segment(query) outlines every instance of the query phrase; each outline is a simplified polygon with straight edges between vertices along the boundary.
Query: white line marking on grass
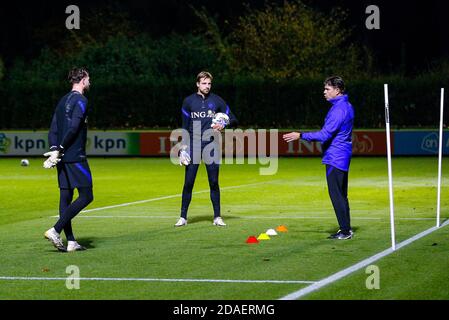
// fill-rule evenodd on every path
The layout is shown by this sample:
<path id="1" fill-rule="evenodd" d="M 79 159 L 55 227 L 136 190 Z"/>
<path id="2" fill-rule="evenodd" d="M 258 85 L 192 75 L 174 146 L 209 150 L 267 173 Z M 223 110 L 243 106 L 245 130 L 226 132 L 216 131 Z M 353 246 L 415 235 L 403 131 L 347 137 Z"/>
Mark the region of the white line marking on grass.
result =
<path id="1" fill-rule="evenodd" d="M 335 216 L 241 216 L 240 219 L 319 219 L 317 220 L 326 219 L 335 219 Z M 382 218 L 361 217 L 351 217 L 351 219 L 358 220 L 382 220 Z"/>
<path id="2" fill-rule="evenodd" d="M 124 219 L 128 218 L 129 219 L 154 219 L 174 219 L 179 218 L 179 215 L 165 216 L 143 216 L 145 215 L 139 216 L 135 216 L 109 215 L 103 215 L 99 216 L 77 216 L 77 219 L 80 218 L 90 219 L 95 218 L 113 218 Z M 56 218 L 60 216 L 52 216 L 52 218 Z"/>
<path id="3" fill-rule="evenodd" d="M 132 202 L 115 205 L 107 206 L 98 208 L 90 209 L 82 211 L 82 213 L 85 213 L 97 211 L 110 209 L 127 206 L 146 203 L 151 202 L 163 200 L 180 197 L 183 195 L 181 194 L 174 194 L 176 195 L 171 195 L 155 198 L 143 200 Z M 282 180 L 271 180 L 273 181 L 268 181 L 256 183 L 242 185 L 232 186 L 220 188 L 222 190 L 227 190 L 248 187 L 253 186 L 281 181 Z M 191 193 L 194 194 L 198 194 L 210 192 L 209 188 L 208 190 L 203 190 Z"/>
<path id="4" fill-rule="evenodd" d="M 339 280 L 365 267 L 370 265 L 379 260 L 395 252 L 390 248 L 360 262 L 352 266 L 342 270 L 307 287 L 287 295 L 278 300 L 295 300 L 322 288 Z M 436 231 L 449 224 L 449 221 L 446 221 L 440 228 L 434 227 L 427 230 L 413 237 L 402 242 L 396 246 L 396 251 Z"/>
<path id="5" fill-rule="evenodd" d="M 292 217 L 286 216 L 271 216 L 267 217 L 261 216 L 239 216 L 240 219 L 335 219 L 335 216 L 320 216 L 322 217 L 317 216 L 313 217 L 314 216 L 290 216 Z M 384 220 L 389 218 L 387 217 L 383 218 L 379 217 L 355 217 L 351 216 L 352 221 L 353 220 Z M 436 219 L 434 218 L 394 218 L 397 220 L 415 220 L 419 221 L 423 220 L 430 220 L 432 221 Z M 228 215 L 228 217 L 232 217 L 232 215 Z"/>
<path id="6" fill-rule="evenodd" d="M 394 218 L 397 220 L 412 220 L 410 221 L 419 220 L 417 221 L 424 220 L 429 220 L 433 221 L 436 219 L 434 218 Z"/>
<path id="7" fill-rule="evenodd" d="M 224 215 L 224 217 L 233 218 L 238 218 L 242 220 L 251 220 L 255 219 L 260 220 L 264 219 L 268 220 L 287 219 L 316 219 L 320 220 L 329 219 L 335 219 L 335 216 L 323 217 L 297 216 L 290 216 L 292 217 L 284 216 L 242 216 L 228 215 Z M 96 216 L 77 216 L 77 218 L 84 218 L 88 219 L 95 218 L 101 218 L 138 219 L 174 219 L 180 216 L 178 215 L 157 216 L 137 215 L 98 215 Z M 386 220 L 387 218 L 361 217 L 351 217 L 352 220 L 368 220 L 375 221 Z M 401 220 L 424 221 L 435 220 L 435 218 L 396 218 L 396 220 Z M 51 216 L 51 218 L 57 218 L 60 216 Z"/>
<path id="8" fill-rule="evenodd" d="M 136 215 L 98 215 L 94 216 L 77 216 L 77 218 L 128 218 L 132 219 L 136 218 L 149 219 L 171 219 L 179 217 L 179 215 L 156 216 Z M 228 215 L 224 215 L 224 217 L 233 218 L 238 218 L 243 220 L 266 219 L 274 220 L 279 219 L 335 219 L 335 217 L 311 217 L 303 216 L 281 217 L 277 216 L 273 217 L 255 216 L 244 216 Z M 358 220 L 356 219 L 367 220 L 382 220 L 382 218 L 357 218 L 351 217 L 351 219 Z M 60 216 L 52 216 L 52 218 L 56 218 Z"/>
<path id="9" fill-rule="evenodd" d="M 240 280 L 218 279 L 175 279 L 153 278 L 70 278 L 71 280 L 90 281 L 114 281 L 155 282 L 190 282 L 223 283 L 258 283 L 281 284 L 312 284 L 316 282 L 312 281 L 292 280 Z M 14 277 L 2 276 L 0 280 L 13 281 L 65 281 L 68 279 L 65 277 Z"/>

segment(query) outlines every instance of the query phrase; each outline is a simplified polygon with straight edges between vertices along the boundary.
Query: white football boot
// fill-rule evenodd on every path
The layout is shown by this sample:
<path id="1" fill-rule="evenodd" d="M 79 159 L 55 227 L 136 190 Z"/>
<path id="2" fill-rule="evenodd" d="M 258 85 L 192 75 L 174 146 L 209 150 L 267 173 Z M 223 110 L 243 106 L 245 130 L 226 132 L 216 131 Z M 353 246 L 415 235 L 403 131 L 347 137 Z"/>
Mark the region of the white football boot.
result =
<path id="1" fill-rule="evenodd" d="M 60 251 L 62 252 L 66 252 L 67 251 L 63 243 L 59 233 L 58 234 L 54 228 L 51 228 L 44 233 L 44 237 L 50 241 L 54 246 L 56 248 Z"/>
<path id="2" fill-rule="evenodd" d="M 221 217 L 218 217 L 214 219 L 213 224 L 213 225 L 218 226 L 226 226 L 226 225 Z"/>
<path id="3" fill-rule="evenodd" d="M 85 247 L 80 245 L 77 241 L 68 241 L 67 250 L 68 252 L 81 251 L 86 250 L 86 248 Z"/>
<path id="4" fill-rule="evenodd" d="M 173 226 L 177 227 L 186 226 L 187 224 L 187 220 L 185 218 L 181 217 L 180 217 L 176 224 Z"/>

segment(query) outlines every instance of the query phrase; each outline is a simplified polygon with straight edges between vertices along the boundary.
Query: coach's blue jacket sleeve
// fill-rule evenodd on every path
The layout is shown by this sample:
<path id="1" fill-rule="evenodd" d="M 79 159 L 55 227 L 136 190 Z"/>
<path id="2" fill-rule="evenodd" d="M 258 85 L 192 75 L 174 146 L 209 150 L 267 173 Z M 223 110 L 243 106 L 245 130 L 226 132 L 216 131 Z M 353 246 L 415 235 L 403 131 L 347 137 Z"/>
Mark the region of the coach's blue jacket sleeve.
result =
<path id="1" fill-rule="evenodd" d="M 305 133 L 301 134 L 301 139 L 308 141 L 318 141 L 323 144 L 331 139 L 339 130 L 345 118 L 342 110 L 338 108 L 332 108 L 325 119 L 325 123 L 323 127 L 320 131 L 314 132 Z"/>

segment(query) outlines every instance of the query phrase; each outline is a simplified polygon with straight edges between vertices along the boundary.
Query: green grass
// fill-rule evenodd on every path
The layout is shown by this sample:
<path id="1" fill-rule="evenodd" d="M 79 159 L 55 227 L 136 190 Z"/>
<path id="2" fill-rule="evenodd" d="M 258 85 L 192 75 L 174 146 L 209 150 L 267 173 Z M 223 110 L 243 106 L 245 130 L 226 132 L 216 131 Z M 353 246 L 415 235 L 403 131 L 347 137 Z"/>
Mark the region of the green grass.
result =
<path id="1" fill-rule="evenodd" d="M 0 163 L 0 209 L 1 277 L 67 277 L 66 266 L 77 265 L 83 278 L 225 279 L 234 280 L 293 280 L 318 281 L 388 248 L 390 244 L 388 186 L 386 160 L 381 158 L 354 158 L 351 166 L 349 188 L 352 222 L 356 235 L 353 240 L 336 242 L 325 238 L 337 229 L 336 219 L 327 192 L 324 168 L 318 158 L 296 158 L 280 159 L 278 174 L 271 176 L 260 176 L 258 165 L 222 165 L 220 173 L 222 214 L 228 226 L 224 228 L 212 227 L 212 209 L 208 192 L 194 194 L 189 211 L 189 226 L 182 228 L 174 228 L 179 212 L 184 174 L 183 168 L 171 164 L 168 159 L 126 158 L 105 159 L 91 158 L 90 162 L 94 183 L 94 201 L 87 209 L 96 208 L 173 195 L 167 199 L 79 214 L 72 223 L 79 242 L 88 247 L 87 252 L 59 253 L 43 238 L 43 232 L 54 224 L 59 198 L 55 171 L 41 169 L 41 159 L 31 159 L 30 167 L 20 167 L 20 159 L 2 159 Z M 277 299 L 307 286 L 303 284 L 189 282 L 81 281 L 80 290 L 67 290 L 64 280 L 0 280 L 0 299 L 229 299 L 248 300 Z M 367 274 L 362 270 L 309 295 L 305 299 L 445 299 L 449 297 L 446 283 L 449 279 L 448 228 L 446 227 L 377 262 L 381 273 L 381 290 L 368 290 L 365 286 Z M 393 160 L 394 174 L 397 242 L 403 241 L 435 225 L 436 202 L 437 160 L 430 158 L 399 158 Z M 288 232 L 256 245 L 245 244 L 246 238 L 282 224 L 287 225 Z M 449 207 L 448 190 L 449 175 L 443 174 L 442 217 L 446 219 Z M 208 190 L 205 168 L 201 166 L 193 192 Z M 228 187 L 247 185 L 239 188 Z"/>

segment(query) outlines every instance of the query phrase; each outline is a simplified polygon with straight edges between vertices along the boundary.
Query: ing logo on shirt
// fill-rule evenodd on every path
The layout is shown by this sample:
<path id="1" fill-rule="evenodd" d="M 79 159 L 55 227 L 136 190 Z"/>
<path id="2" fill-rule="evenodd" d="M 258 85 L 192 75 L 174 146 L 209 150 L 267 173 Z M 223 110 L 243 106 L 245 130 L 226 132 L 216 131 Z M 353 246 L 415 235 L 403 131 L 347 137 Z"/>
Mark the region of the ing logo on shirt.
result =
<path id="1" fill-rule="evenodd" d="M 0 133 L 0 152 L 6 153 L 8 148 L 10 144 L 10 139 L 8 139 L 4 133 Z"/>
<path id="2" fill-rule="evenodd" d="M 201 112 L 191 112 L 191 119 L 206 118 L 213 118 L 215 114 L 215 112 L 211 110 L 206 111 L 208 112 L 203 111 Z"/>

